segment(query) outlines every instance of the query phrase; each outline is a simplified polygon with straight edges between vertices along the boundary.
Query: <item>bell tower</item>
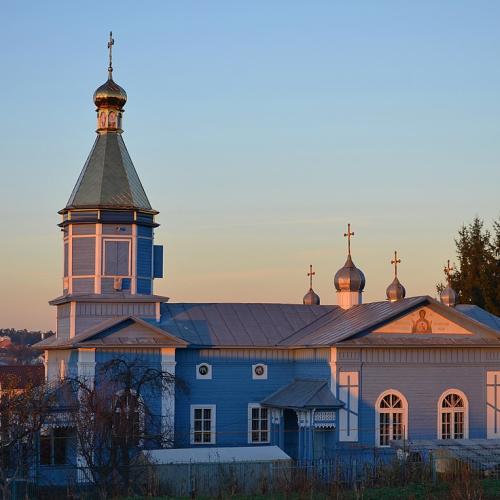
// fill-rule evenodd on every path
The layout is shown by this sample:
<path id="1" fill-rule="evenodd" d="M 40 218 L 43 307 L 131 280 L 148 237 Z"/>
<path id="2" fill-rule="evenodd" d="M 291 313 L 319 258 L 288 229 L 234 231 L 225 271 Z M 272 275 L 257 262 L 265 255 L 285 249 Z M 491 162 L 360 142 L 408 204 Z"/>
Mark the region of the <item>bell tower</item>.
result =
<path id="1" fill-rule="evenodd" d="M 127 97 L 126 91 L 113 80 L 112 51 L 114 42 L 111 32 L 108 44 L 109 56 L 108 80 L 95 91 L 93 98 L 97 114 L 97 137 L 66 205 L 59 213 L 63 219 L 58 226 L 62 229 L 64 249 L 63 284 L 62 296 L 50 302 L 58 307 L 58 335 L 74 336 L 80 333 L 93 323 L 111 317 L 139 313 L 143 316 L 159 316 L 159 303 L 168 299 L 155 296 L 153 288 L 154 279 L 163 277 L 163 247 L 154 244 L 154 231 L 158 224 L 155 219 L 158 214 L 151 206 L 123 140 L 122 118 Z M 109 306 L 97 307 L 97 303 L 105 303 Z M 103 317 L 96 317 L 96 311 L 101 311 Z"/>

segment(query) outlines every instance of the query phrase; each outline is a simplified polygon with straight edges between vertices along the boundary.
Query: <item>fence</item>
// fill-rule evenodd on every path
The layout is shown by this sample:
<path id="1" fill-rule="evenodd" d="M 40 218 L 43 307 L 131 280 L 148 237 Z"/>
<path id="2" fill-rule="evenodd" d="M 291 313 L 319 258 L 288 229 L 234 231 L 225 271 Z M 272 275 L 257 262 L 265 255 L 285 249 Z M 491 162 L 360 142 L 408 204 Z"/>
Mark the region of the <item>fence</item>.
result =
<path id="1" fill-rule="evenodd" d="M 360 491 L 369 488 L 406 485 L 411 483 L 430 484 L 445 481 L 463 480 L 464 477 L 500 479 L 500 464 L 485 460 L 482 464 L 472 460 L 458 459 L 442 453 L 432 453 L 424 458 L 420 453 L 410 452 L 404 456 L 388 461 L 383 457 L 374 454 L 369 461 L 366 456 L 356 458 L 345 456 L 330 460 L 270 462 L 247 462 L 153 465 L 132 466 L 128 471 L 131 489 L 129 493 L 141 496 L 152 495 L 162 495 L 190 497 L 213 497 L 226 498 L 236 494 L 254 495 L 279 492 L 283 494 L 298 492 L 322 492 L 331 495 L 354 489 Z M 49 479 L 35 483 L 24 480 L 12 481 L 11 498 L 17 499 L 92 498 L 106 490 L 106 496 L 118 496 L 124 492 L 119 480 L 120 472 L 105 485 L 78 482 L 78 478 L 91 477 L 88 470 L 72 468 L 66 470 L 68 482 L 64 485 L 53 483 Z"/>

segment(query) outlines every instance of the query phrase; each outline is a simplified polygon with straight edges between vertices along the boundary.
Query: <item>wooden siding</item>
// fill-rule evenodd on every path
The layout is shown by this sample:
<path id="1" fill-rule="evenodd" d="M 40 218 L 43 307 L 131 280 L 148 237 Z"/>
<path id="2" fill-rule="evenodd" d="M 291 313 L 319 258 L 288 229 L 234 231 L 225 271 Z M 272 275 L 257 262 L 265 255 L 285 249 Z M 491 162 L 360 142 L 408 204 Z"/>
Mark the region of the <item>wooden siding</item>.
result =
<path id="1" fill-rule="evenodd" d="M 155 316 L 155 303 L 126 303 L 116 302 L 94 303 L 88 303 L 77 303 L 76 308 L 76 313 L 77 317 L 95 317 L 102 321 L 103 319 L 118 316 L 128 316 L 151 317 Z"/>
<path id="2" fill-rule="evenodd" d="M 75 235 L 94 235 L 96 232 L 96 225 L 94 224 L 74 224 L 72 228 L 72 234 Z"/>
<path id="3" fill-rule="evenodd" d="M 94 278 L 73 278 L 73 287 L 72 289 L 74 294 L 82 294 L 93 293 L 94 289 Z"/>
<path id="4" fill-rule="evenodd" d="M 152 292 L 152 283 L 151 279 L 137 279 L 137 293 L 146 295 L 150 295 Z"/>
<path id="5" fill-rule="evenodd" d="M 153 230 L 151 227 L 138 225 L 137 228 L 137 234 L 139 237 L 152 238 L 153 236 Z"/>
<path id="6" fill-rule="evenodd" d="M 163 278 L 163 245 L 153 245 L 153 278 Z"/>

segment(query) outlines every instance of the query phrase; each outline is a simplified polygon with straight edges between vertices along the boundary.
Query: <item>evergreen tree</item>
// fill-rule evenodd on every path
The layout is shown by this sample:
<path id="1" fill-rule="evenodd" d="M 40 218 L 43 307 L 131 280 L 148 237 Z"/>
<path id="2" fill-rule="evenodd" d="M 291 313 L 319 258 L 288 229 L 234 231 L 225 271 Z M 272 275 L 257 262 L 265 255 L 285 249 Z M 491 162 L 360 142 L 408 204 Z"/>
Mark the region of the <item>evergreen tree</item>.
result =
<path id="1" fill-rule="evenodd" d="M 451 277 L 451 285 L 458 294 L 461 304 L 473 304 L 485 309 L 496 315 L 500 315 L 500 217 L 493 225 L 493 233 L 484 227 L 484 222 L 479 217 L 475 217 L 469 225 L 463 225 L 458 232 L 458 236 L 455 240 L 458 262 Z M 438 285 L 438 291 L 442 290 L 442 285 Z"/>

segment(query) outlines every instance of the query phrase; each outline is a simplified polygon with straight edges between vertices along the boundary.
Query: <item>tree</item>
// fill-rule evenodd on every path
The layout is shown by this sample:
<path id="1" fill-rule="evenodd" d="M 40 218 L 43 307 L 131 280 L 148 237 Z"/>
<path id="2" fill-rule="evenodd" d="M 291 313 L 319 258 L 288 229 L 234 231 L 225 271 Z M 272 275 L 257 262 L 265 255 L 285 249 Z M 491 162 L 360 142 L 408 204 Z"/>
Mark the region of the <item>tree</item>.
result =
<path id="1" fill-rule="evenodd" d="M 44 384 L 29 383 L 20 390 L 18 381 L 13 378 L 3 381 L 0 399 L 0 489 L 2 493 L 2 498 L 6 499 L 10 497 L 10 484 L 14 479 L 25 478 L 29 477 L 37 458 L 35 454 L 37 449 L 36 442 L 42 426 L 46 423 L 55 401 L 55 393 L 53 389 Z"/>
<path id="2" fill-rule="evenodd" d="M 142 448 L 158 448 L 173 445 L 173 429 L 165 424 L 158 409 L 158 404 L 166 390 L 169 397 L 174 397 L 174 387 L 176 381 L 173 375 L 164 371 L 121 359 L 115 359 L 101 366 L 96 375 L 95 381 L 78 378 L 70 379 L 66 381 L 72 388 L 72 402 L 69 414 L 69 421 L 75 432 L 80 467 L 85 481 L 92 484 L 100 498 L 106 498 L 121 494 L 143 493 L 140 489 L 143 479 L 144 467 L 140 466 L 139 453 Z"/>
<path id="3" fill-rule="evenodd" d="M 473 304 L 483 308 L 496 315 L 500 315 L 500 218 L 493 223 L 493 233 L 484 227 L 484 222 L 479 217 L 475 217 L 469 225 L 463 225 L 458 232 L 458 236 L 455 241 L 458 262 L 450 278 L 450 284 L 458 294 L 462 304 Z M 437 287 L 439 293 L 444 287 L 440 283 Z"/>

